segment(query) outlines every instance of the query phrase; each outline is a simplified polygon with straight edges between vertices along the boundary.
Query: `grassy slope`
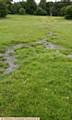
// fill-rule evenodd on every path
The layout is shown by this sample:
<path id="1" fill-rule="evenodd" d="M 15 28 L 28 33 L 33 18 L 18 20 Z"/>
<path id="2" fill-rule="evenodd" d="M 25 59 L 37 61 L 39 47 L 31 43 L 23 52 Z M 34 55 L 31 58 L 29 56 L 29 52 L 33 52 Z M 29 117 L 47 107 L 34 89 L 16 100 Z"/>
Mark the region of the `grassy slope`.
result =
<path id="1" fill-rule="evenodd" d="M 47 50 L 41 46 L 37 46 L 35 47 L 18 49 L 16 52 L 17 63 L 20 65 L 19 69 L 15 70 L 12 74 L 3 76 L 0 77 L 0 116 L 37 116 L 41 117 L 41 120 L 72 120 L 72 105 L 71 107 L 72 101 L 72 60 L 68 59 L 56 50 Z M 62 45 L 67 48 L 71 48 L 70 49 L 71 52 L 72 44 L 72 21 L 67 21 L 62 18 L 43 17 L 25 16 L 10 16 L 5 20 L 0 20 L 0 47 L 5 47 L 5 46 L 14 42 L 28 41 L 32 41 L 37 40 L 44 38 L 48 39 L 48 40 Z M 47 33 L 49 32 L 53 32 L 57 34 L 56 36 L 51 36 Z M 67 51 L 61 50 L 61 52 L 69 52 Z"/>

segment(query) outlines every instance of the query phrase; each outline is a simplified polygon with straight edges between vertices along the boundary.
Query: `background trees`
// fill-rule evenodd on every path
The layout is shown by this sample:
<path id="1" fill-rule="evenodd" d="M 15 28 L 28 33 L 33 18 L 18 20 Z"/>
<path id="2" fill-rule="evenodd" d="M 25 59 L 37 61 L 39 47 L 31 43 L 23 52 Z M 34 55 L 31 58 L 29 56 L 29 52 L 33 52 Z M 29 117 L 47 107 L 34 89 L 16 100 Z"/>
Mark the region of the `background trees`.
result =
<path id="1" fill-rule="evenodd" d="M 6 5 L 2 2 L 0 2 L 0 18 L 6 17 L 7 13 L 7 9 Z"/>
<path id="2" fill-rule="evenodd" d="M 32 14 L 33 15 L 36 10 L 37 6 L 35 1 L 33 0 L 27 0 L 26 6 L 26 10 L 27 14 Z"/>
<path id="3" fill-rule="evenodd" d="M 65 18 L 68 19 L 72 19 L 72 5 L 70 5 L 66 7 L 65 10 Z"/>
<path id="4" fill-rule="evenodd" d="M 46 0 L 41 0 L 39 4 L 39 8 L 40 7 L 45 10 L 46 10 Z"/>
<path id="5" fill-rule="evenodd" d="M 72 2 L 69 0 L 62 0 L 58 2 L 46 2 L 46 0 L 41 0 L 39 4 L 36 4 L 35 0 L 29 0 L 15 3 L 11 2 L 14 0 L 0 0 L 1 2 L 2 4 L 3 2 L 3 7 L 5 6 L 5 8 L 3 8 L 5 10 L 6 10 L 6 14 L 7 16 L 7 10 L 10 15 L 11 14 L 20 14 L 25 15 L 23 14 L 38 15 L 43 15 L 58 16 L 65 16 L 63 15 L 67 16 L 64 18 L 68 18 L 66 17 L 71 16 L 71 13 L 72 8 L 71 5 L 72 7 Z M 4 11 L 0 10 L 1 13 Z M 70 7 L 66 7 L 69 6 L 70 5 Z M 67 15 L 65 14 L 66 12 L 67 14 Z M 69 13 L 70 15 L 68 15 Z M 1 8 L 2 9 L 2 6 Z M 68 11 L 70 12 L 67 12 Z"/>
<path id="6" fill-rule="evenodd" d="M 40 7 L 38 7 L 35 13 L 37 15 L 43 15 L 41 16 L 47 15 L 47 11 Z"/>
<path id="7" fill-rule="evenodd" d="M 46 6 L 46 0 L 41 0 L 38 6 L 37 5 L 36 15 L 47 15 Z"/>

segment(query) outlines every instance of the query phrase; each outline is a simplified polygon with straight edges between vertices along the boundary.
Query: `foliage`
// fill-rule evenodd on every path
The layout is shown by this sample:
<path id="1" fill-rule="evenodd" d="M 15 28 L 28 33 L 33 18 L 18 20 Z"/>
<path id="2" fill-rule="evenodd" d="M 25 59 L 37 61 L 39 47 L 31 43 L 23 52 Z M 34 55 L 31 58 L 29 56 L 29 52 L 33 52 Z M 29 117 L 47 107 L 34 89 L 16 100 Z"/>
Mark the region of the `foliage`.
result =
<path id="1" fill-rule="evenodd" d="M 24 15 L 25 15 L 25 9 L 24 8 L 20 8 L 19 10 L 19 14 Z"/>
<path id="2" fill-rule="evenodd" d="M 66 1 L 52 2 L 46 2 L 46 0 L 41 0 L 38 6 L 35 1 L 36 0 L 31 0 L 23 1 L 14 3 L 10 2 L 13 0 L 1 0 L 5 3 L 6 3 L 8 9 L 8 13 L 15 14 L 19 14 L 19 12 L 20 8 L 24 8 L 26 12 L 26 14 L 31 14 L 31 15 L 35 14 L 40 15 L 38 14 L 42 15 L 40 14 L 47 15 L 45 14 L 52 16 L 64 16 L 64 8 L 67 6 L 72 4 L 72 2 L 69 2 L 68 0 L 65 2 Z"/>
<path id="3" fill-rule="evenodd" d="M 52 15 L 53 11 L 52 13 L 53 5 L 55 3 L 51 2 L 47 2 L 46 5 L 46 10 L 48 15 L 52 16 Z"/>
<path id="4" fill-rule="evenodd" d="M 13 3 L 10 7 L 10 13 L 13 14 L 17 14 L 17 10 L 14 4 Z"/>
<path id="5" fill-rule="evenodd" d="M 6 17 L 7 13 L 7 9 L 6 4 L 5 4 L 2 2 L 0 2 L 0 17 Z"/>
<path id="6" fill-rule="evenodd" d="M 68 2 L 71 2 L 71 0 L 61 0 L 61 2 L 66 2 L 64 3 Z"/>
<path id="7" fill-rule="evenodd" d="M 46 15 L 47 15 L 47 14 L 46 10 L 42 9 L 44 8 L 38 7 L 35 13 L 37 15 L 43 15 L 41 16 Z"/>
<path id="8" fill-rule="evenodd" d="M 0 0 L 2 2 L 8 4 L 9 4 L 14 0 Z"/>
<path id="9" fill-rule="evenodd" d="M 48 2 L 46 3 L 46 10 L 47 10 L 48 15 L 52 16 L 53 15 L 53 16 L 62 16 L 64 13 L 62 14 L 62 11 L 64 12 L 62 8 L 72 4 L 72 2 L 62 2 L 60 1 L 60 2 Z M 61 9 L 62 9 L 62 10 Z"/>
<path id="10" fill-rule="evenodd" d="M 21 2 L 18 2 L 13 4 L 10 6 L 11 15 L 12 14 L 18 14 L 21 7 L 22 8 L 21 4 L 19 3 Z"/>
<path id="11" fill-rule="evenodd" d="M 22 8 L 26 9 L 26 2 L 24 1 L 20 1 L 22 2 L 18 2 L 21 4 Z"/>
<path id="12" fill-rule="evenodd" d="M 46 0 L 41 0 L 39 4 L 39 7 L 45 10 L 46 10 Z"/>
<path id="13" fill-rule="evenodd" d="M 26 12 L 29 14 L 34 14 L 34 13 L 36 10 L 37 6 L 34 0 L 27 0 L 26 8 Z"/>
<path id="14" fill-rule="evenodd" d="M 14 3 L 14 5 L 18 14 L 19 11 L 21 7 L 22 8 L 21 4 L 18 2 L 19 3 Z"/>
<path id="15" fill-rule="evenodd" d="M 72 5 L 70 5 L 66 7 L 65 12 L 65 18 L 68 19 L 72 19 Z"/>
<path id="16" fill-rule="evenodd" d="M 64 16 L 65 15 L 65 11 L 66 7 L 62 7 L 60 10 L 60 16 Z"/>
<path id="17" fill-rule="evenodd" d="M 35 15 L 33 14 L 39 15 L 43 15 L 58 16 L 64 16 L 65 14 L 65 7 L 70 6 L 68 5 L 72 5 L 72 1 L 71 3 L 69 0 L 64 1 L 66 0 L 64 0 L 56 2 L 46 2 L 46 0 L 41 0 L 38 6 L 35 1 L 36 0 L 30 0 L 18 2 L 14 3 L 10 1 L 14 1 L 12 0 L 0 0 L 1 1 L 6 4 L 8 11 L 8 13 L 13 14 L 19 14 L 19 12 L 20 8 L 24 8 L 27 15 L 28 14 Z M 69 17 L 67 14 L 66 17 Z"/>

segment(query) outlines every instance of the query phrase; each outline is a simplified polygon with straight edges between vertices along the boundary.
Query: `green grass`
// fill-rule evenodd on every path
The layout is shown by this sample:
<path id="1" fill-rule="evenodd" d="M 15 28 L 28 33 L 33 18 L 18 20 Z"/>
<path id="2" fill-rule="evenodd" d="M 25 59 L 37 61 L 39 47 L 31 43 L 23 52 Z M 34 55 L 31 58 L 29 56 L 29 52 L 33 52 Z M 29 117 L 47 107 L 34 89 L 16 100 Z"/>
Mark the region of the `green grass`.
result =
<path id="1" fill-rule="evenodd" d="M 72 120 L 72 60 L 66 57 L 65 54 L 67 54 L 72 51 L 72 21 L 67 21 L 60 17 L 52 17 L 22 16 L 8 16 L 8 18 L 3 20 L 0 20 L 0 48 L 3 48 L 8 46 L 8 45 L 20 42 L 27 42 L 34 41 L 42 39 L 48 39 L 46 40 L 51 41 L 54 43 L 61 45 L 66 48 L 68 48 L 66 50 L 61 48 L 60 50 L 56 49 L 47 49 L 40 45 L 38 46 L 26 48 L 17 49 L 15 54 L 16 58 L 16 62 L 19 66 L 19 68 L 14 70 L 11 74 L 7 75 L 1 74 L 0 77 L 0 116 L 24 116 L 28 117 L 33 116 L 38 116 L 43 120 Z M 56 35 L 51 35 L 47 33 L 52 32 Z"/>

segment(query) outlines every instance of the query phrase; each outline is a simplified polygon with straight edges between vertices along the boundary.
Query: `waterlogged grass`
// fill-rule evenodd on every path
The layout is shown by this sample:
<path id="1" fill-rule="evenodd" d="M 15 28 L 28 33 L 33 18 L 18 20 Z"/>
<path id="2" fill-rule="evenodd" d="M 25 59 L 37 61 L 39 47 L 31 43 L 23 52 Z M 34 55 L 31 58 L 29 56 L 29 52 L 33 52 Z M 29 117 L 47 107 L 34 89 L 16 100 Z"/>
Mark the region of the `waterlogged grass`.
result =
<path id="1" fill-rule="evenodd" d="M 66 55 L 72 52 L 72 21 L 67 21 L 62 18 L 58 17 L 59 18 L 51 17 L 46 17 L 26 16 L 8 16 L 8 18 L 4 20 L 0 20 L 0 47 L 6 47 L 9 45 L 20 42 L 27 42 L 34 41 L 42 39 L 46 39 L 62 46 L 67 49 L 60 48 L 62 49 L 58 50 L 60 49 L 47 49 L 45 48 L 41 45 L 23 48 L 23 47 L 20 49 L 16 49 L 15 55 L 16 57 L 16 62 L 18 66 L 18 68 L 14 70 L 11 74 L 6 75 L 2 74 L 0 76 L 0 116 L 29 116 L 37 116 L 41 118 L 41 120 L 72 120 L 72 59 L 66 57 Z"/>

